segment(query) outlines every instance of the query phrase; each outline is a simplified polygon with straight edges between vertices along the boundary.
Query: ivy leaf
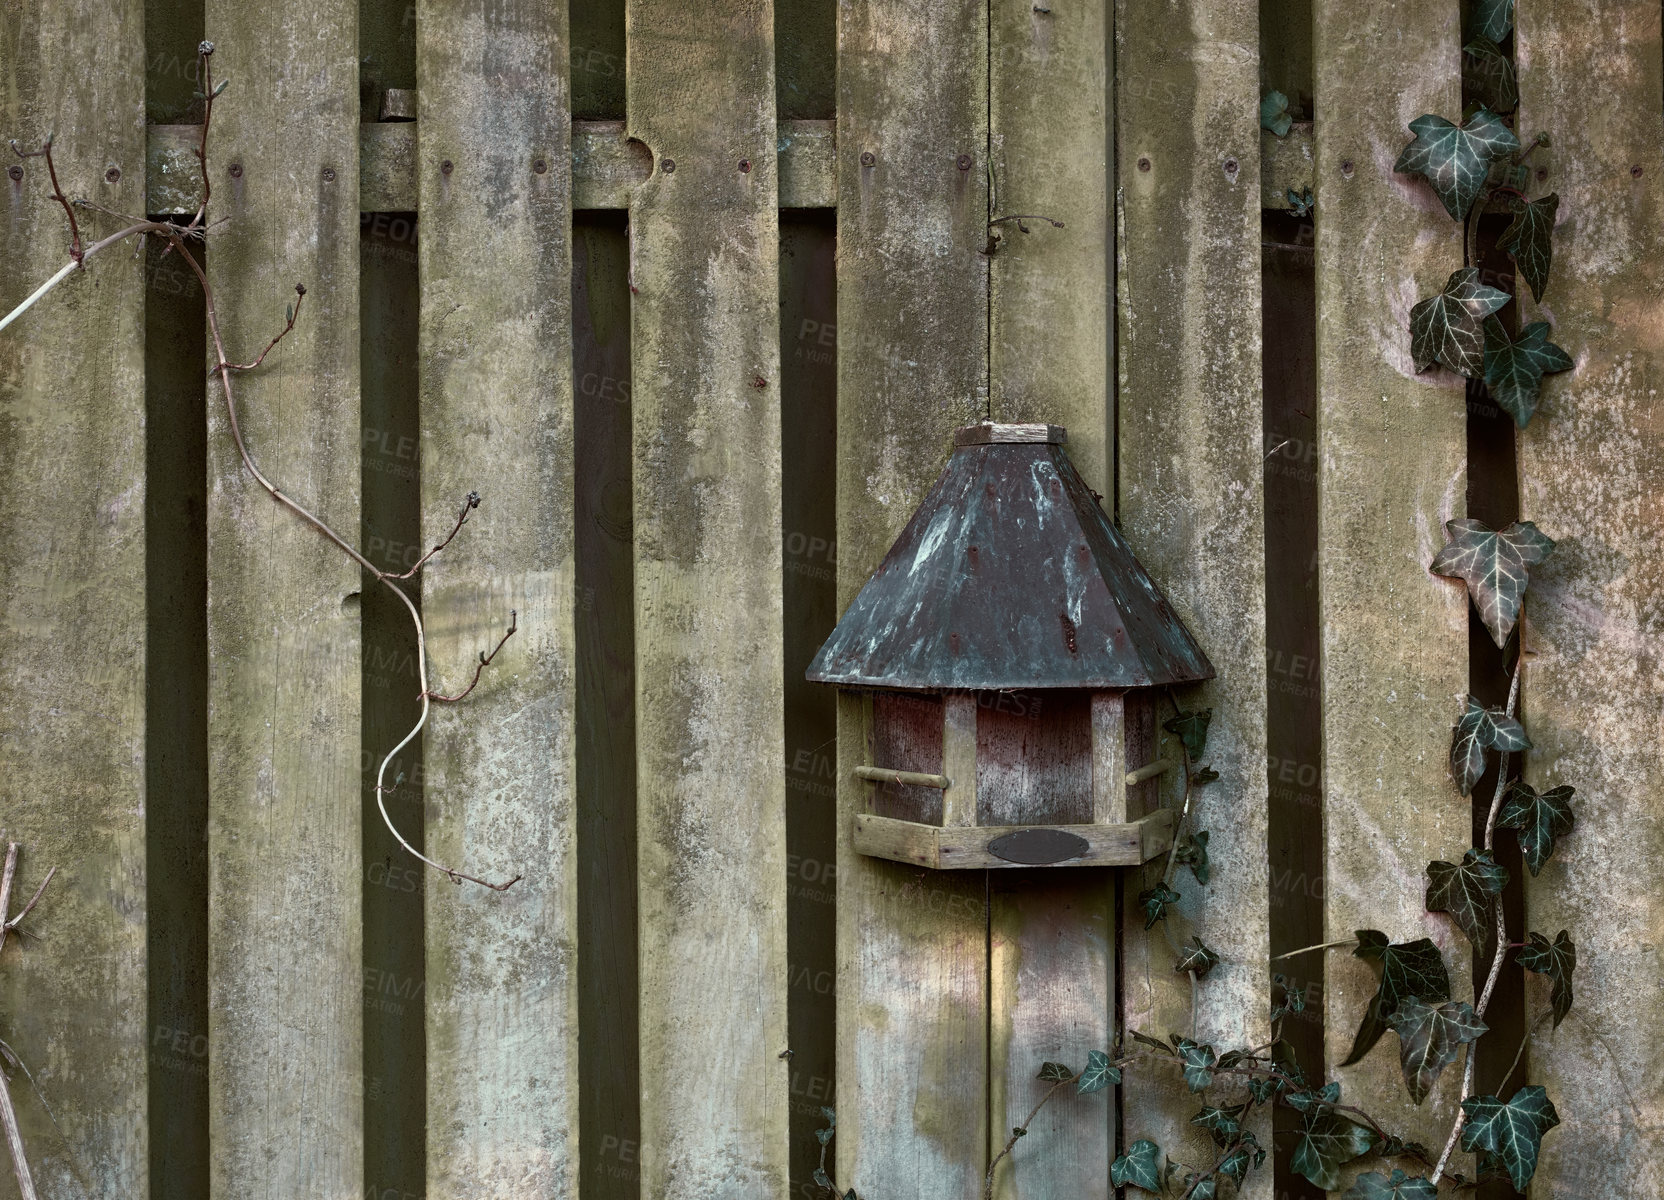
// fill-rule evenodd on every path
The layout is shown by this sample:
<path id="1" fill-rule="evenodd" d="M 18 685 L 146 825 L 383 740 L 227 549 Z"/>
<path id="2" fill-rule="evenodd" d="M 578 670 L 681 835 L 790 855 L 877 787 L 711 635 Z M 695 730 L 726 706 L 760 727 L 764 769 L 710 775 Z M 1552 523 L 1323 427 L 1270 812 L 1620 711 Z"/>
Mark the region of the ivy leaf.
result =
<path id="1" fill-rule="evenodd" d="M 1315 201 L 1311 187 L 1305 187 L 1299 195 L 1291 189 L 1286 189 L 1286 199 L 1288 203 L 1288 212 L 1299 219 L 1308 216 L 1313 212 Z"/>
<path id="2" fill-rule="evenodd" d="M 1360 944 L 1353 952 L 1356 957 L 1379 962 L 1382 971 L 1380 984 L 1367 1009 L 1348 1057 L 1341 1065 L 1348 1066 L 1362 1059 L 1388 1028 L 1387 1020 L 1405 999 L 1414 996 L 1429 1002 L 1442 1002 L 1450 998 L 1449 976 L 1436 946 L 1428 937 L 1401 944 L 1389 944 L 1384 934 L 1374 930 L 1360 930 L 1357 934 Z"/>
<path id="3" fill-rule="evenodd" d="M 1495 42 L 1485 37 L 1476 37 L 1463 46 L 1464 56 L 1462 77 L 1469 93 L 1487 108 L 1500 112 L 1511 112 L 1518 106 L 1518 94 L 1514 65 Z"/>
<path id="4" fill-rule="evenodd" d="M 1494 748 L 1509 753 L 1530 748 L 1531 744 L 1522 726 L 1500 709 L 1487 709 L 1469 696 L 1466 710 L 1454 728 L 1451 755 L 1452 768 L 1461 793 L 1469 795 L 1485 771 L 1485 749 Z"/>
<path id="5" fill-rule="evenodd" d="M 1286 137 L 1293 123 L 1292 118 L 1288 111 L 1288 99 L 1282 92 L 1272 90 L 1262 99 L 1259 110 L 1260 126 L 1272 132 L 1279 138 Z"/>
<path id="6" fill-rule="evenodd" d="M 1112 1065 L 1108 1055 L 1101 1051 L 1093 1050 L 1089 1051 L 1086 1069 L 1080 1075 L 1076 1094 L 1088 1094 L 1102 1090 L 1111 1084 L 1119 1085 L 1121 1081 L 1121 1070 Z"/>
<path id="7" fill-rule="evenodd" d="M 1205 748 L 1208 730 L 1211 719 L 1211 708 L 1182 713 L 1164 722 L 1163 729 L 1179 736 L 1191 761 L 1199 761 Z"/>
<path id="8" fill-rule="evenodd" d="M 1202 943 L 1198 936 L 1193 935 L 1181 950 L 1174 968 L 1176 972 L 1183 973 L 1194 971 L 1198 978 L 1206 975 L 1219 961 L 1219 955 Z"/>
<path id="9" fill-rule="evenodd" d="M 1401 1169 L 1393 1168 L 1389 1176 L 1373 1172 L 1362 1174 L 1343 1196 L 1343 1200 L 1437 1200 L 1437 1187 L 1423 1176 L 1408 1177 Z"/>
<path id="10" fill-rule="evenodd" d="M 1563 349 L 1546 340 L 1551 327 L 1545 322 L 1531 323 L 1524 328 L 1517 340 L 1511 339 L 1502 323 L 1493 316 L 1485 320 L 1484 378 L 1492 398 L 1513 416 L 1519 428 L 1525 428 L 1534 413 L 1543 375 L 1572 369 L 1574 362 Z"/>
<path id="11" fill-rule="evenodd" d="M 1483 37 L 1495 43 L 1500 43 L 1513 27 L 1514 0 L 1473 0 L 1471 15 L 1471 36 Z"/>
<path id="12" fill-rule="evenodd" d="M 1199 884 L 1206 886 L 1209 882 L 1211 873 L 1208 853 L 1209 831 L 1201 830 L 1187 835 L 1175 853 L 1175 862 L 1190 867 Z"/>
<path id="13" fill-rule="evenodd" d="M 1523 1192 L 1535 1171 L 1541 1139 L 1547 1131 L 1560 1123 L 1557 1112 L 1541 1086 L 1530 1085 L 1520 1088 L 1506 1104 L 1490 1094 L 1462 1100 L 1462 1107 L 1467 1116 L 1461 1139 L 1463 1151 L 1486 1151 L 1497 1156 L 1517 1190 Z"/>
<path id="14" fill-rule="evenodd" d="M 1534 301 L 1539 301 L 1547 283 L 1552 262 L 1552 233 L 1556 222 L 1559 198 L 1556 192 L 1534 201 L 1514 204 L 1514 219 L 1501 236 L 1497 245 L 1512 256 L 1520 272 L 1530 287 Z"/>
<path id="15" fill-rule="evenodd" d="M 1474 1041 L 1489 1028 L 1477 1017 L 1471 1005 L 1465 1002 L 1448 1001 L 1436 1008 L 1415 997 L 1408 997 L 1401 1004 L 1389 1020 L 1401 1043 L 1401 1065 L 1406 1086 L 1413 1103 L 1420 1105 L 1444 1068 L 1455 1062 L 1461 1045 Z"/>
<path id="16" fill-rule="evenodd" d="M 1496 532 L 1482 522 L 1467 517 L 1446 522 L 1449 540 L 1429 567 L 1435 574 L 1464 580 L 1476 609 L 1498 647 L 1504 647 L 1517 621 L 1521 603 L 1529 582 L 1529 568 L 1547 559 L 1555 546 L 1554 541 L 1540 532 L 1532 522 L 1515 522 Z"/>
<path id="17" fill-rule="evenodd" d="M 1153 1048 L 1165 1054 L 1169 1049 L 1168 1044 L 1141 1032 L 1137 1030 L 1132 1030 L 1131 1035 L 1135 1041 Z"/>
<path id="18" fill-rule="evenodd" d="M 1176 1038 L 1175 1044 L 1179 1059 L 1183 1066 L 1182 1074 L 1186 1084 L 1192 1093 L 1200 1092 L 1211 1084 L 1213 1077 L 1213 1069 L 1217 1060 L 1213 1046 L 1199 1044 L 1187 1038 Z"/>
<path id="19" fill-rule="evenodd" d="M 1046 1060 L 1042 1065 L 1036 1078 L 1042 1081 L 1051 1082 L 1058 1082 L 1070 1080 L 1075 1078 L 1075 1072 L 1066 1065 Z"/>
<path id="20" fill-rule="evenodd" d="M 1509 880 L 1509 871 L 1495 862 L 1491 852 L 1479 849 L 1469 849 L 1459 865 L 1438 861 L 1429 862 L 1427 869 L 1429 884 L 1426 894 L 1426 909 L 1430 912 L 1445 912 L 1453 918 L 1475 948 L 1488 958 L 1494 946 L 1495 902 Z"/>
<path id="21" fill-rule="evenodd" d="M 1165 909 L 1170 905 L 1178 902 L 1181 898 L 1180 894 L 1170 889 L 1163 882 L 1139 894 L 1138 901 L 1146 915 L 1146 930 L 1153 928 L 1154 924 L 1165 917 Z"/>
<path id="22" fill-rule="evenodd" d="M 1319 1090 L 1293 1093 L 1286 1097 L 1287 1104 L 1297 1111 L 1309 1114 L 1329 1111 L 1340 1099 L 1341 1091 L 1339 1081 L 1332 1081 Z"/>
<path id="23" fill-rule="evenodd" d="M 1483 377 L 1485 342 L 1483 320 L 1506 305 L 1511 298 L 1507 293 L 1479 282 L 1479 268 L 1465 267 L 1451 274 L 1442 292 L 1417 303 L 1411 311 L 1412 355 L 1417 372 L 1423 372 L 1438 362 L 1467 377 Z"/>
<path id="24" fill-rule="evenodd" d="M 1217 1166 L 1217 1173 L 1231 1179 L 1240 1186 L 1249 1171 L 1251 1154 L 1248 1146 L 1244 1145 L 1232 1150 Z"/>
<path id="25" fill-rule="evenodd" d="M 1339 1167 L 1369 1151 L 1374 1143 L 1374 1135 L 1364 1127 L 1330 1112 L 1308 1114 L 1298 1135 L 1290 1161 L 1290 1166 L 1318 1187 L 1327 1190 L 1338 1190 L 1340 1186 Z"/>
<path id="26" fill-rule="evenodd" d="M 1185 1178 L 1178 1194 L 1186 1197 L 1186 1200 L 1217 1200 L 1217 1181 L 1211 1177 L 1202 1177 L 1192 1171 Z"/>
<path id="27" fill-rule="evenodd" d="M 1401 153 L 1394 166 L 1395 171 L 1421 175 L 1431 185 L 1453 220 L 1462 221 L 1484 185 L 1492 163 L 1521 149 L 1517 136 L 1496 113 L 1483 106 L 1460 127 L 1437 115 L 1423 114 L 1409 124 L 1415 138 Z"/>
<path id="28" fill-rule="evenodd" d="M 1522 781 L 1517 780 L 1511 783 L 1498 817 L 1500 827 L 1517 829 L 1524 862 L 1534 877 L 1552 854 L 1557 839 L 1569 833 L 1574 826 L 1574 815 L 1569 803 L 1576 790 L 1564 784 L 1539 794 Z"/>
<path id="29" fill-rule="evenodd" d="M 1556 1028 L 1570 1010 L 1573 1000 L 1571 978 L 1576 966 L 1576 949 L 1566 930 L 1562 930 L 1551 945 L 1546 936 L 1535 932 L 1529 934 L 1528 944 L 1518 951 L 1517 961 L 1520 966 L 1532 972 L 1547 975 L 1552 981 L 1551 999 L 1553 1014 L 1553 1024 Z"/>
<path id="30" fill-rule="evenodd" d="M 1208 1130 L 1215 1144 L 1222 1149 L 1231 1145 L 1241 1131 L 1240 1119 L 1246 1108 L 1245 1104 L 1226 1107 L 1206 1106 L 1192 1118 L 1190 1123 Z"/>
<path id="31" fill-rule="evenodd" d="M 1161 1167 L 1164 1157 L 1159 1145 L 1146 1139 L 1140 1139 L 1129 1146 L 1127 1152 L 1113 1161 L 1111 1168 L 1111 1179 L 1114 1186 L 1119 1187 L 1130 1184 L 1158 1194 L 1161 1190 Z"/>

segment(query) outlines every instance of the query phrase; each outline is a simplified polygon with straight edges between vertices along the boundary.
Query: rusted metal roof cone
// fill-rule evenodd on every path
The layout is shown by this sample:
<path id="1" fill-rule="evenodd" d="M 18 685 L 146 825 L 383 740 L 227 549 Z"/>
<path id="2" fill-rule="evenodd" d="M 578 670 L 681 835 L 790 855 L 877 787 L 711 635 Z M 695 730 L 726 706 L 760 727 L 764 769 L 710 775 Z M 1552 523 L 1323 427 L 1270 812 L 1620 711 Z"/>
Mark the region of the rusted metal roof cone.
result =
<path id="1" fill-rule="evenodd" d="M 1213 666 L 1112 523 L 1065 453 L 1066 430 L 1053 425 L 985 423 L 958 429 L 954 452 L 928 495 L 811 663 L 807 679 L 849 687 L 916 689 L 1128 688 L 1185 683 L 1213 677 Z"/>

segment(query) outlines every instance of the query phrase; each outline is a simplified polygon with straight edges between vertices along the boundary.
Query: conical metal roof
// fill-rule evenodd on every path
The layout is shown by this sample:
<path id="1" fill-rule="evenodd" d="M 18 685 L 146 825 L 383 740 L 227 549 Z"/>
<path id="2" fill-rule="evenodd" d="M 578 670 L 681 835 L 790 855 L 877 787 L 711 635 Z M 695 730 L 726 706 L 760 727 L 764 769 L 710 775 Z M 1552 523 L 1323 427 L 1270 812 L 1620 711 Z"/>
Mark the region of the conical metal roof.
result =
<path id="1" fill-rule="evenodd" d="M 1082 480 L 1063 448 L 1066 433 L 1058 426 L 981 424 L 958 430 L 953 453 L 933 488 L 809 666 L 808 679 L 845 686 L 909 689 L 1124 688 L 1186 683 L 1213 677 L 1213 667 Z"/>

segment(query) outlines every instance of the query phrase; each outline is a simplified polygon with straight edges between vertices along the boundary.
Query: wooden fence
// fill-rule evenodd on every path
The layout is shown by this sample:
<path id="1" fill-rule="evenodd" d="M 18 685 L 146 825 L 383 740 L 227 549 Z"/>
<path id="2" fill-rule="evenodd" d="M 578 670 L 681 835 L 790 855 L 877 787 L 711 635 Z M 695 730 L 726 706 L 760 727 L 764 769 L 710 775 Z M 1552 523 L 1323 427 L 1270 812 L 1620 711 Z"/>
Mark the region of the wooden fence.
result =
<path id="1" fill-rule="evenodd" d="M 1130 1027 L 1240 1045 L 1266 1040 L 1271 954 L 1371 927 L 1437 941 L 1463 987 L 1468 944 L 1421 902 L 1425 863 L 1469 846 L 1476 813 L 1451 787 L 1446 752 L 1463 693 L 1495 698 L 1500 667 L 1457 584 L 1427 573 L 1450 517 L 1525 515 L 1560 540 L 1531 613 L 1527 778 L 1579 786 L 1578 831 L 1528 891 L 1530 926 L 1578 938 L 1577 1011 L 1524 1056 L 1561 1111 L 1533 1194 L 1664 1196 L 1664 1004 L 1659 1000 L 1664 840 L 1661 367 L 1664 363 L 1664 51 L 1656 2 L 1521 0 L 1515 42 L 1523 126 L 1555 137 L 1533 163 L 1563 199 L 1552 319 L 1577 368 L 1545 385 L 1544 418 L 1519 435 L 1448 373 L 1413 371 L 1407 309 L 1462 261 L 1460 237 L 1425 187 L 1391 170 L 1414 116 L 1462 109 L 1458 0 L 1338 1 L 574 0 L 574 4 L 27 0 L 4 7 L 0 133 L 33 144 L 51 132 L 66 191 L 122 213 L 194 212 L 195 44 L 206 36 L 229 89 L 215 107 L 208 270 L 235 358 L 265 345 L 297 280 L 308 288 L 299 325 L 240 391 L 243 432 L 269 476 L 400 570 L 445 534 L 471 488 L 485 501 L 418 585 L 438 686 L 459 684 L 516 612 L 519 630 L 465 704 L 439 712 L 395 764 L 408 781 L 388 806 L 428 853 L 486 875 L 525 873 L 505 895 L 422 874 L 379 825 L 373 772 L 413 718 L 414 647 L 386 595 L 252 483 L 230 442 L 194 279 L 161 252 L 104 255 L 0 337 L 0 829 L 24 847 L 20 891 L 59 867 L 47 898 L 0 954 L 0 1034 L 34 1074 L 10 1081 L 43 1197 L 814 1197 L 821 1105 L 837 1106 L 836 1178 L 870 1200 L 977 1197 L 989 1157 L 1035 1100 L 1041 1059 L 1079 1060 Z M 983 416 L 1067 425 L 1071 454 L 1219 669 L 1187 702 L 1213 708 L 1212 885 L 1188 888 L 1179 912 L 1224 958 L 1196 996 L 1130 903 L 1149 873 L 928 874 L 852 853 L 860 711 L 801 679 L 808 659 L 936 476 L 954 428 Z M 1116 1149 L 1144 1136 L 1197 1163 L 1214 1154 L 1175 1081 L 1134 1074 L 1113 1094 L 1050 1107 L 999 1178 L 1001 1197 L 1107 1196 Z M 1308 1067 L 1371 1109 L 1406 1111 L 1389 1052 L 1337 1071 L 1373 984 L 1367 965 L 1339 954 L 1285 967 L 1313 1003 L 1291 1034 Z M 63 265 L 68 240 L 38 159 L 14 159 L 6 183 L 0 311 Z M 1454 1072 L 1400 1127 L 1438 1146 L 1456 1105 Z M 1480 1062 L 1480 1082 L 1504 1075 L 1526 1011 L 1517 987 L 1496 1009 L 1517 1035 Z M 1306 120 L 1281 140 L 1259 129 L 1258 102 L 1274 86 Z M 1313 1195 L 1281 1160 L 1243 1194 Z M 1309 186 L 1314 217 L 1282 211 Z"/>

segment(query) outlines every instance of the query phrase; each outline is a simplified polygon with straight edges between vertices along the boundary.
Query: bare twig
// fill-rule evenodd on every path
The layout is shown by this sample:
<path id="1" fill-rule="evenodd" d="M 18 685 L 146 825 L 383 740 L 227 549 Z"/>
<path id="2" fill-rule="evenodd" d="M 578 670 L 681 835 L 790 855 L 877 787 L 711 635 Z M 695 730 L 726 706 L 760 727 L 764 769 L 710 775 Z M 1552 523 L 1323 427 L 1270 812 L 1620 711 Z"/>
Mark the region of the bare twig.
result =
<path id="1" fill-rule="evenodd" d="M 1076 1074 L 1064 1079 L 1055 1081 L 1036 1104 L 1021 1124 L 1015 1128 L 1003 1147 L 990 1164 L 986 1174 L 982 1200 L 992 1200 L 996 1169 L 1001 1161 L 1010 1154 L 1019 1138 L 1026 1135 L 1028 1129 L 1041 1110 L 1061 1088 L 1078 1080 L 1080 1075 Z"/>
<path id="2" fill-rule="evenodd" d="M 0 1123 L 3 1127 L 21 1200 L 38 1200 L 27 1161 L 26 1154 L 16 1114 L 4 1075 L 0 1072 Z"/>
<path id="3" fill-rule="evenodd" d="M 214 99 L 224 90 L 225 81 L 214 84 L 209 60 L 214 51 L 213 42 L 203 41 L 198 48 L 204 115 L 196 152 L 201 172 L 201 189 L 198 210 L 187 223 L 140 221 L 82 250 L 73 211 L 54 181 L 55 195 L 69 216 L 74 242 L 73 260 L 0 321 L 0 331 L 12 323 L 96 252 L 136 235 L 157 235 L 167 240 L 166 252 L 175 252 L 187 263 L 203 289 L 206 316 L 215 354 L 215 372 L 220 378 L 229 428 L 243 467 L 274 500 L 308 524 L 361 567 L 387 586 L 405 606 L 416 635 L 416 651 L 422 708 L 415 725 L 381 761 L 376 782 L 378 805 L 387 828 L 411 855 L 457 882 L 467 880 L 501 892 L 522 877 L 499 883 L 488 882 L 432 860 L 414 848 L 397 829 L 381 800 L 393 789 L 385 786 L 385 772 L 395 756 L 421 732 L 429 715 L 431 701 L 456 702 L 471 692 L 483 671 L 517 628 L 517 615 L 512 616 L 510 629 L 489 656 L 483 654 L 471 686 L 456 696 L 439 695 L 429 688 L 425 626 L 414 602 L 395 581 L 401 578 L 379 568 L 328 524 L 275 485 L 261 471 L 251 455 L 240 428 L 233 386 L 233 372 L 256 368 L 283 337 L 293 329 L 299 306 L 298 300 L 283 329 L 252 364 L 233 364 L 226 353 L 215 295 L 198 258 L 189 251 L 188 241 L 200 241 L 218 222 L 209 221 L 207 211 L 211 192 L 208 145 Z M 51 172 L 50 137 L 41 150 L 20 156 L 46 155 Z"/>
<path id="4" fill-rule="evenodd" d="M 480 505 L 480 497 L 478 491 L 470 491 L 465 499 L 463 506 L 452 529 L 446 537 L 429 551 L 409 570 L 401 574 L 384 574 L 383 578 L 405 580 L 412 577 L 432 558 L 447 547 L 464 525 L 471 511 Z"/>
<path id="5" fill-rule="evenodd" d="M 456 695 L 444 695 L 429 691 L 423 692 L 424 698 L 439 702 L 454 703 L 463 699 L 472 692 L 477 685 L 485 667 L 489 666 L 503 646 L 517 630 L 517 610 L 511 610 L 511 624 L 489 655 L 481 650 L 474 677 L 468 687 Z"/>
<path id="6" fill-rule="evenodd" d="M 247 371 L 258 368 L 277 344 L 293 330 L 298 319 L 306 291 L 305 285 L 297 283 L 295 287 L 297 298 L 295 304 L 287 309 L 285 325 L 252 362 L 244 364 L 237 364 L 221 362 L 210 368 L 209 375 L 222 370 Z"/>
<path id="7" fill-rule="evenodd" d="M 33 909 L 44 893 L 55 873 L 56 864 L 48 869 L 48 871 L 32 897 L 20 911 L 5 921 L 3 926 L 0 930 L 0 938 L 3 938 L 3 932 L 16 930 L 23 919 Z M 0 906 L 0 912 L 3 912 L 3 906 Z"/>
<path id="8" fill-rule="evenodd" d="M 1275 956 L 1270 961 L 1281 961 L 1310 952 L 1357 945 L 1355 937 L 1307 946 Z"/>
<path id="9" fill-rule="evenodd" d="M 0 1127 L 3 1127 L 20 1195 L 25 1200 L 36 1200 L 36 1195 L 16 1114 L 4 1075 L 0 1072 Z M 12 890 L 15 882 L 20 843 L 9 842 L 3 870 L 0 874 L 0 948 L 4 945 L 5 937 L 36 904 L 55 872 L 55 867 L 50 869 L 31 901 L 14 917 L 8 917 Z M 7 1045 L 5 1052 L 21 1067 L 21 1062 Z"/>
<path id="10" fill-rule="evenodd" d="M 84 258 L 79 228 L 70 201 L 64 196 L 56 174 L 52 154 L 53 135 L 49 134 L 39 150 L 24 152 L 15 140 L 10 142 L 11 148 L 21 158 L 43 157 L 45 162 L 52 187 L 51 198 L 63 207 L 69 222 L 72 241 L 70 253 L 73 260 L 79 265 Z"/>

